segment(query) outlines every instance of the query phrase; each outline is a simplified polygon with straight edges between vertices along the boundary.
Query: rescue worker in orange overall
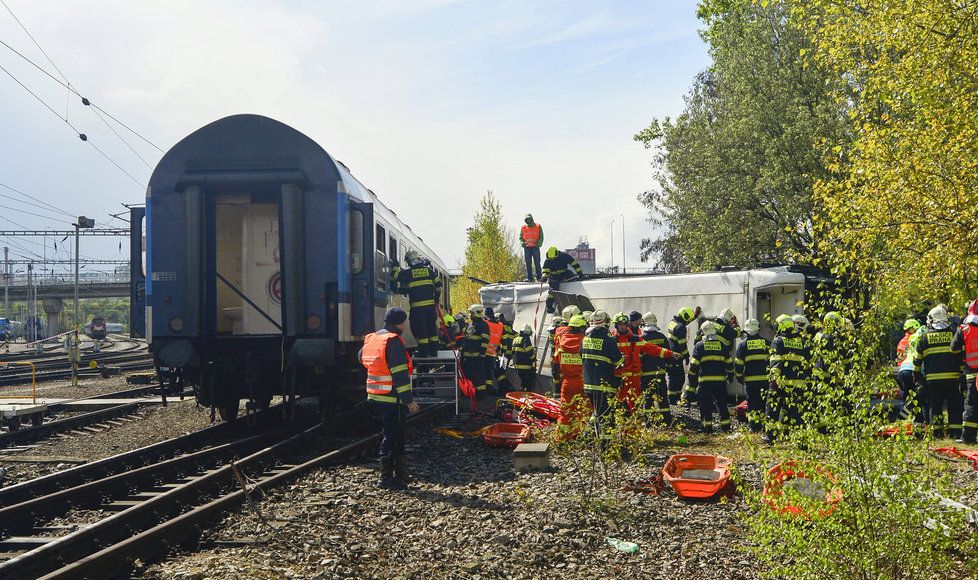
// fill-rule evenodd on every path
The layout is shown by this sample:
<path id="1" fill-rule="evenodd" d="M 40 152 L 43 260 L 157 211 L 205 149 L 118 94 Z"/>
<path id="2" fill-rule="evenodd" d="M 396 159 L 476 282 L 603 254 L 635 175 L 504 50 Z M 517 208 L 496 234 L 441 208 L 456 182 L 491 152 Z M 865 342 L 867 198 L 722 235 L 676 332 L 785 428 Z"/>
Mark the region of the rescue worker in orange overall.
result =
<path id="1" fill-rule="evenodd" d="M 951 350 L 960 350 L 964 353 L 965 395 L 963 417 L 963 432 L 961 442 L 968 444 L 978 443 L 978 299 L 970 304 L 968 312 L 963 324 L 958 328 L 951 344 Z"/>
<path id="2" fill-rule="evenodd" d="M 394 306 L 385 313 L 384 328 L 368 335 L 358 356 L 367 373 L 366 385 L 367 397 L 382 420 L 382 440 L 380 446 L 381 476 L 376 486 L 387 489 L 407 489 L 409 484 L 405 456 L 406 418 L 408 413 L 418 413 L 419 405 L 413 400 L 411 382 L 412 363 L 401 335 L 408 317 L 407 312 Z"/>
<path id="3" fill-rule="evenodd" d="M 494 313 L 492 308 L 485 308 L 485 320 L 488 326 L 489 332 L 489 339 L 485 357 L 484 358 L 484 371 L 488 384 L 496 383 L 496 394 L 503 394 L 505 386 L 499 383 L 500 377 L 497 371 L 499 367 L 499 359 L 502 349 L 502 341 L 505 330 L 503 323 L 499 322 Z M 504 380 L 505 375 L 501 376 Z"/>
<path id="4" fill-rule="evenodd" d="M 616 340 L 620 351 L 624 359 L 624 364 L 615 369 L 615 376 L 619 378 L 620 384 L 617 395 L 618 400 L 626 402 L 629 413 L 641 399 L 641 339 L 631 332 L 628 315 L 620 311 L 613 318 L 614 328 L 612 335 Z"/>
<path id="5" fill-rule="evenodd" d="M 581 348 L 587 326 L 587 322 L 582 315 L 578 314 L 571 317 L 566 331 L 561 333 L 556 339 L 555 350 L 552 362 L 553 375 L 560 378 L 561 415 L 558 419 L 558 425 L 572 425 L 572 433 L 576 433 L 585 423 L 591 412 L 590 405 L 584 392 L 582 359 L 581 358 Z"/>

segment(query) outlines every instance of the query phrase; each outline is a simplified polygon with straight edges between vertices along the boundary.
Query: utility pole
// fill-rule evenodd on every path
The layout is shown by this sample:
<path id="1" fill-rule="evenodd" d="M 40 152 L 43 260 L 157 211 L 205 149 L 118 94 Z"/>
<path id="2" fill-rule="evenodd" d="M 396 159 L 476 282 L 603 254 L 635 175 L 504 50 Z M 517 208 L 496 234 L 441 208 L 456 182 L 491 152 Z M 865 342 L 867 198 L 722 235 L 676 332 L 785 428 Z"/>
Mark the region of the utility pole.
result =
<path id="1" fill-rule="evenodd" d="M 75 240 L 75 261 L 74 300 L 74 327 L 77 328 L 80 324 L 79 297 L 79 243 L 80 229 L 84 228 L 89 229 L 94 227 L 95 223 L 94 219 L 83 216 L 79 216 L 74 226 Z"/>
<path id="2" fill-rule="evenodd" d="M 4 246 L 4 315 L 8 320 L 11 319 L 9 308 L 9 287 L 10 279 L 9 248 Z"/>
<path id="3" fill-rule="evenodd" d="M 626 263 L 627 265 L 625 250 L 625 222 L 623 214 L 620 215 L 621 220 L 622 238 L 622 274 L 626 274 Z"/>

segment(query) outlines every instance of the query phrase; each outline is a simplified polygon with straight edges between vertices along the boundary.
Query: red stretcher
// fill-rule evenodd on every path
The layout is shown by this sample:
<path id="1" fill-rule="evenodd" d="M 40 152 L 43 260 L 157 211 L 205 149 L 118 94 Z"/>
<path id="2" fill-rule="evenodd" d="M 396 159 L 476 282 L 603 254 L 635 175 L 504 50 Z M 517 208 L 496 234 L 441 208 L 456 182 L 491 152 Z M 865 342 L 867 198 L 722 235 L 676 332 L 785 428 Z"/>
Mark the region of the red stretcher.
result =
<path id="1" fill-rule="evenodd" d="M 662 469 L 663 480 L 671 485 L 678 496 L 685 498 L 704 499 L 714 497 L 728 485 L 731 474 L 732 459 L 717 455 L 678 454 L 670 457 Z"/>
<path id="2" fill-rule="evenodd" d="M 506 394 L 505 398 L 512 403 L 515 407 L 543 415 L 553 420 L 559 419 L 561 412 L 561 406 L 559 401 L 531 392 L 519 391 L 515 391 Z"/>
<path id="3" fill-rule="evenodd" d="M 767 473 L 762 494 L 770 508 L 783 514 L 808 520 L 824 518 L 832 514 L 844 496 L 841 488 L 835 486 L 837 479 L 835 475 L 818 464 L 791 460 L 775 465 Z M 791 485 L 801 494 L 813 500 L 810 506 L 797 505 L 783 500 L 785 487 Z M 818 474 L 821 479 L 830 482 L 832 488 L 826 491 L 811 479 L 812 474 Z"/>
<path id="4" fill-rule="evenodd" d="M 492 446 L 514 448 L 528 440 L 531 434 L 529 425 L 518 423 L 497 423 L 492 425 L 483 432 L 483 438 L 486 443 Z"/>
<path id="5" fill-rule="evenodd" d="M 933 452 L 954 458 L 961 458 L 969 460 L 971 462 L 973 469 L 978 470 L 978 451 L 960 450 L 954 447 L 933 448 Z"/>

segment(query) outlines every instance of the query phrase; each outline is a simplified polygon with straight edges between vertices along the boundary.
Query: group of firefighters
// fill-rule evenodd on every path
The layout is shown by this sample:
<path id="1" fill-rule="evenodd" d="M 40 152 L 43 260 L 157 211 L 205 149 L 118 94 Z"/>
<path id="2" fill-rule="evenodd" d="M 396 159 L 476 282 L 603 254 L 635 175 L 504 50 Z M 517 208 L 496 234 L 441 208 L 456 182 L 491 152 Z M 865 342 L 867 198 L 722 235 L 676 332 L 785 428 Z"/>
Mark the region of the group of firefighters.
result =
<path id="1" fill-rule="evenodd" d="M 773 323 L 775 334 L 771 341 L 760 335 L 760 322 L 752 317 L 741 326 L 729 308 L 708 319 L 699 308 L 682 307 L 662 330 L 654 313 L 618 312 L 613 318 L 603 311 L 585 312 L 570 305 L 554 316 L 548 329 L 552 374 L 563 412 L 558 421 L 574 434 L 590 424 L 600 436 L 614 423 L 616 408 L 630 414 L 637 408 L 660 417 L 666 426 L 672 423 L 671 405 L 698 402 L 702 430 L 711 432 L 716 412 L 721 432 L 731 430 L 727 387 L 736 377 L 746 389 L 749 427 L 770 443 L 784 427 L 803 425 L 824 429 L 818 418 L 829 406 L 845 413 L 851 405 L 845 378 L 855 359 L 853 323 L 836 312 L 826 313 L 818 331 L 803 314 L 781 315 Z M 430 262 L 415 252 L 406 253 L 407 268 L 392 267 L 395 290 L 409 296 L 410 316 L 399 307 L 387 311 L 384 328 L 368 336 L 359 357 L 367 370 L 367 397 L 377 405 L 385 427 L 381 451 L 381 487 L 403 488 L 408 480 L 404 457 L 404 422 L 407 413 L 418 411 L 411 394 L 412 362 L 400 334 L 409 317 L 419 356 L 436 356 L 440 346 L 459 350 L 462 372 L 479 394 L 494 386 L 498 395 L 513 389 L 505 369 L 515 369 L 521 391 L 537 387 L 537 346 L 529 323 L 516 333 L 510 320 L 479 303 L 438 323 L 441 282 Z M 963 321 L 950 316 L 943 304 L 929 311 L 926 325 L 911 317 L 904 325 L 905 334 L 897 349 L 897 400 L 904 417 L 945 429 L 950 437 L 975 444 L 978 425 L 978 301 L 974 301 Z M 580 267 L 570 256 L 551 247 L 540 272 L 532 272 L 528 256 L 527 277 L 549 282 L 548 311 L 552 311 L 559 282 L 581 277 Z M 542 230 L 529 214 L 521 239 L 532 251 L 542 239 Z M 687 330 L 694 321 L 700 326 L 691 341 Z"/>

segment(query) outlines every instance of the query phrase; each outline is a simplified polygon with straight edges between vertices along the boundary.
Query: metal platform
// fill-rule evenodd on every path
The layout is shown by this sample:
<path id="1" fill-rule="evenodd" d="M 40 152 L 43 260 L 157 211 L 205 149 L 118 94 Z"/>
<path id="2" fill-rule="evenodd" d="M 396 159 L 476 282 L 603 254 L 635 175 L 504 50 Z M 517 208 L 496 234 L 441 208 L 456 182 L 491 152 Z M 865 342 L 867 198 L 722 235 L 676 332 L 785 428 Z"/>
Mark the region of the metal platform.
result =
<path id="1" fill-rule="evenodd" d="M 4 418 L 29 416 L 34 414 L 47 412 L 48 406 L 45 404 L 39 404 L 24 402 L 0 402 L 0 417 Z"/>

